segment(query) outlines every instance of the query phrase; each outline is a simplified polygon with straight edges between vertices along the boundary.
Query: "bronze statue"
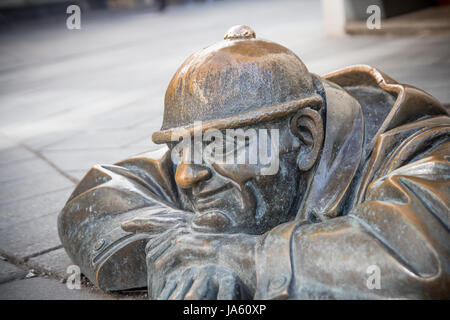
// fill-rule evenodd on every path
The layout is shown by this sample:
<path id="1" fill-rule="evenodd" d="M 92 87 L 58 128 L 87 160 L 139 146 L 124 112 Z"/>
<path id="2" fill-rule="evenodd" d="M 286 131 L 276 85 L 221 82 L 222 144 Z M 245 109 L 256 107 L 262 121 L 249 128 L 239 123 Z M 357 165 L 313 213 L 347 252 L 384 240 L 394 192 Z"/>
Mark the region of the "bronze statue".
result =
<path id="1" fill-rule="evenodd" d="M 107 291 L 147 287 L 151 299 L 295 299 L 450 298 L 450 235 L 449 231 L 450 171 L 450 118 L 446 110 L 435 98 L 415 87 L 401 84 L 374 68 L 364 65 L 352 66 L 321 77 L 311 73 L 294 53 L 279 44 L 257 38 L 248 26 L 235 26 L 227 32 L 224 40 L 190 56 L 172 78 L 166 93 L 162 129 L 153 134 L 153 142 L 167 145 L 159 151 L 141 154 L 112 165 L 95 165 L 78 185 L 59 216 L 58 225 L 62 243 L 72 260 L 95 285 Z M 268 174 L 261 174 L 268 163 L 230 163 L 226 161 L 187 161 L 186 155 L 194 155 L 217 139 L 195 141 L 195 134 L 203 135 L 209 128 L 225 134 L 228 129 L 262 133 L 269 143 L 277 142 L 277 151 L 268 157 L 277 157 L 276 170 Z M 378 287 L 369 285 L 370 270 L 379 270 Z M 252 155 L 247 138 L 240 147 L 248 158 Z M 181 142 L 189 136 L 194 137 L 194 144 Z"/>

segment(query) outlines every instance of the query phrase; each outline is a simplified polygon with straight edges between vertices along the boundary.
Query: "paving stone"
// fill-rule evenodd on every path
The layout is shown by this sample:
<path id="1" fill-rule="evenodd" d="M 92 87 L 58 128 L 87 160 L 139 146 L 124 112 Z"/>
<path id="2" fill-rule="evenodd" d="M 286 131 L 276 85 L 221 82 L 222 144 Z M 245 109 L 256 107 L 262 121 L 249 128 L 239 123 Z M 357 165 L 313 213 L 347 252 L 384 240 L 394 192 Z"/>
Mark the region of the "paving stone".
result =
<path id="1" fill-rule="evenodd" d="M 57 280 L 48 278 L 41 278 L 37 277 L 28 279 L 14 281 L 6 283 L 0 285 L 0 300 L 109 300 L 114 299 L 114 296 L 108 295 L 103 293 L 98 290 L 88 289 L 82 287 L 81 289 L 69 289 L 66 284 L 61 283 Z"/>
<path id="2" fill-rule="evenodd" d="M 126 147 L 137 140 L 146 138 L 149 146 L 151 143 L 151 136 L 152 132 L 145 130 L 148 128 L 142 128 L 118 129 L 112 130 L 94 131 L 84 132 L 60 142 L 52 145 L 44 149 L 44 154 L 49 151 L 80 150 L 88 150 L 92 149 L 96 150 L 100 150 L 112 148 L 122 148 Z"/>
<path id="3" fill-rule="evenodd" d="M 63 207 L 65 203 L 74 189 L 74 185 L 70 187 L 55 191 L 33 196 L 22 200 L 5 202 L 0 203 L 0 218 L 0 230 L 3 229 L 8 228 L 19 223 L 38 218 L 48 214 L 59 212 Z"/>
<path id="4" fill-rule="evenodd" d="M 17 143 L 16 143 L 8 137 L 2 133 L 0 133 L 0 150 L 4 150 L 18 146 L 17 145 Z"/>
<path id="5" fill-rule="evenodd" d="M 156 145 L 152 142 L 150 137 L 146 136 L 148 137 L 141 138 L 131 142 L 129 145 L 129 147 L 134 149 L 137 148 L 141 148 L 141 150 L 143 150 L 156 149 L 160 147 L 161 146 Z"/>
<path id="6" fill-rule="evenodd" d="M 86 120 L 84 128 L 88 131 L 119 130 L 133 130 L 140 127 L 138 126 L 142 123 L 154 123 L 155 129 L 159 129 L 163 111 L 162 107 L 164 103 L 162 97 L 164 94 L 166 84 L 160 83 L 158 90 L 151 90 L 154 88 L 147 88 L 146 93 L 141 97 L 137 96 L 136 99 L 126 104 L 127 103 L 122 104 L 115 108 L 104 110 L 95 117 Z"/>
<path id="7" fill-rule="evenodd" d="M 80 103 L 76 104 L 80 99 L 79 97 L 87 94 L 86 89 L 82 90 L 70 90 L 67 93 L 67 99 L 75 102 L 74 106 L 58 113 L 44 117 L 36 117 L 27 113 L 22 114 L 17 110 L 24 110 L 25 107 L 16 106 L 13 110 L 6 110 L 5 113 L 6 120 L 2 119 L 5 123 L 2 127 L 2 131 L 9 136 L 13 137 L 22 141 L 26 141 L 37 135 L 52 135 L 57 138 L 66 131 L 74 132 L 95 127 L 95 119 L 100 117 L 105 113 L 114 110 L 132 102 L 138 97 L 143 94 L 144 90 L 117 91 L 115 95 L 104 93 L 105 90 L 94 91 L 89 94 L 95 97 L 91 103 L 87 104 Z M 50 99 L 41 104 L 47 108 L 52 106 L 56 109 L 62 103 L 56 100 Z M 51 84 L 46 81 L 43 81 L 47 86 Z M 31 93 L 29 99 L 34 99 Z M 62 92 L 68 89 L 61 88 Z M 86 81 L 80 78 L 80 82 Z"/>
<path id="8" fill-rule="evenodd" d="M 153 123 L 155 129 L 160 129 L 163 110 L 162 107 L 164 102 L 158 100 L 147 98 L 145 103 L 138 102 L 129 106 L 125 106 L 114 111 L 103 114 L 95 123 L 95 128 L 99 130 L 110 129 L 116 130 L 119 129 L 132 129 L 139 128 L 142 123 Z"/>
<path id="9" fill-rule="evenodd" d="M 140 146 L 134 147 L 107 149 L 98 149 L 76 150 L 63 150 L 43 151 L 44 155 L 59 167 L 66 172 L 75 171 L 83 171 L 87 172 L 93 165 L 100 164 L 111 164 L 133 155 L 159 148 L 159 146 L 153 144 L 149 141 L 148 149 L 144 149 Z"/>
<path id="10" fill-rule="evenodd" d="M 70 170 L 66 171 L 70 176 L 78 180 L 79 181 L 81 181 L 83 177 L 87 174 L 88 170 L 84 169 L 79 169 L 81 170 Z"/>
<path id="11" fill-rule="evenodd" d="M 74 183 L 54 170 L 46 173 L 34 174 L 36 173 L 31 173 L 26 177 L 3 183 L 1 186 L 0 199 L 0 203 L 15 201 L 20 201 L 23 199 L 28 199 L 32 197 L 40 195 L 70 187 L 74 187 Z"/>
<path id="12" fill-rule="evenodd" d="M 38 157 L 34 156 L 32 159 L 17 161 L 10 162 L 6 164 L 0 165 L 0 183 L 3 183 L 20 179 L 28 177 L 26 176 L 50 172 L 52 173 L 56 170 L 46 162 Z"/>
<path id="13" fill-rule="evenodd" d="M 0 147 L 0 166 L 12 163 L 17 163 L 21 161 L 31 160 L 29 159 L 35 158 L 35 155 L 24 148 L 20 146 L 10 146 L 12 147 L 4 148 Z"/>
<path id="14" fill-rule="evenodd" d="M 38 151 L 40 151 L 45 148 L 53 145 L 53 144 L 62 142 L 71 137 L 78 135 L 82 131 L 78 130 L 60 130 L 62 131 L 55 132 L 41 133 L 37 133 L 33 135 L 22 139 L 22 142 L 32 149 Z"/>
<path id="15" fill-rule="evenodd" d="M 6 261 L 0 260 L 0 284 L 9 281 L 23 277 L 27 274 L 27 271 L 23 270 L 12 264 Z"/>
<path id="16" fill-rule="evenodd" d="M 28 265 L 36 270 L 43 271 L 56 275 L 59 279 L 64 279 L 68 276 L 67 271 L 67 267 L 73 264 L 73 263 L 63 248 L 54 250 L 30 259 L 27 263 Z"/>
<path id="17" fill-rule="evenodd" d="M 18 144 L 18 143 L 14 141 L 9 137 L 5 136 L 4 134 L 0 133 L 0 166 L 7 164 L 24 160 L 28 160 L 34 158 L 35 156 L 34 154 Z"/>
<path id="18" fill-rule="evenodd" d="M 8 255 L 21 259 L 23 259 L 30 256 L 56 247 L 60 245 L 60 242 L 57 230 L 57 212 L 21 223 L 12 226 L 1 230 L 0 243 L 0 249 Z"/>

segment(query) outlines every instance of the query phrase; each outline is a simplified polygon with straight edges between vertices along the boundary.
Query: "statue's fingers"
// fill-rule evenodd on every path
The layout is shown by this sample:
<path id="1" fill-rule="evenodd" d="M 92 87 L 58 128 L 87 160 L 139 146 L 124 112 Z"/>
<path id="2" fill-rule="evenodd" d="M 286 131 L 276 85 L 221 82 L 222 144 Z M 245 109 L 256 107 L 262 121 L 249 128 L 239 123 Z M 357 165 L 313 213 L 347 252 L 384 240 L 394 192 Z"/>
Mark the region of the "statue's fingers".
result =
<path id="1" fill-rule="evenodd" d="M 162 237 L 163 239 L 153 243 L 148 248 L 146 256 L 147 263 L 147 267 L 155 267 L 155 269 L 159 269 L 157 268 L 156 267 L 156 263 L 164 253 L 170 249 L 177 240 L 176 237 L 177 237 L 177 233 L 173 233 L 168 235 L 168 237 Z"/>
<path id="2" fill-rule="evenodd" d="M 164 288 L 160 294 L 158 298 L 158 300 L 167 300 L 171 295 L 176 288 L 179 281 L 180 281 L 179 276 L 180 278 L 180 272 L 176 272 L 172 274 L 166 282 Z"/>
<path id="3" fill-rule="evenodd" d="M 201 268 L 197 278 L 194 281 L 191 287 L 186 294 L 184 300 L 188 300 L 216 299 L 217 289 L 214 285 L 213 281 L 211 281 L 211 275 L 208 268 Z"/>
<path id="4" fill-rule="evenodd" d="M 178 228 L 180 229 L 174 228 L 176 229 L 172 229 L 165 231 L 159 235 L 152 238 L 147 242 L 146 246 L 145 251 L 148 254 L 152 250 L 163 243 L 163 242 L 167 242 L 172 240 L 178 236 L 182 234 L 188 232 L 183 228 Z"/>
<path id="5" fill-rule="evenodd" d="M 169 233 L 167 233 L 167 237 L 164 235 L 159 236 L 162 240 L 157 242 L 154 246 L 149 246 L 146 256 L 147 270 L 149 282 L 148 284 L 149 288 L 151 288 L 153 292 L 160 292 L 161 280 L 170 272 L 166 272 L 166 270 L 171 270 L 173 264 L 178 261 L 178 259 L 174 259 L 170 261 L 162 268 L 158 262 L 167 254 L 171 255 L 170 252 L 177 237 L 181 230 L 180 230 Z"/>
<path id="6" fill-rule="evenodd" d="M 178 284 L 176 288 L 169 297 L 168 300 L 183 300 L 186 294 L 189 290 L 194 282 L 194 279 L 197 277 L 198 273 L 198 268 L 194 267 L 190 267 L 184 271 L 181 277 L 181 282 L 179 283 Z"/>
<path id="7" fill-rule="evenodd" d="M 156 236 L 150 238 L 147 243 L 145 249 L 145 253 L 148 255 L 149 250 L 150 251 L 161 243 L 166 241 L 170 235 L 175 231 L 173 230 L 168 230 Z"/>
<path id="8" fill-rule="evenodd" d="M 121 227 L 124 231 L 131 232 L 157 232 L 163 230 L 161 229 L 165 229 L 162 223 L 148 218 L 136 218 L 129 220 L 121 223 Z"/>
<path id="9" fill-rule="evenodd" d="M 157 257 L 153 263 L 154 269 L 156 273 L 163 274 L 168 273 L 172 269 L 185 261 L 191 262 L 194 260 L 198 262 L 203 258 L 211 257 L 210 251 L 205 252 L 205 248 L 200 245 L 194 245 L 188 242 L 186 238 L 178 238 L 172 240 L 172 245 L 162 254 Z"/>
<path id="10" fill-rule="evenodd" d="M 229 275 L 223 276 L 223 277 L 219 275 L 218 286 L 219 286 L 217 295 L 217 299 L 220 300 L 234 300 L 239 299 L 240 286 L 239 285 L 239 279 L 234 275 Z"/>
<path id="11" fill-rule="evenodd" d="M 182 214 L 178 213 L 178 214 L 165 213 L 160 215 L 155 214 L 144 217 L 137 217 L 130 220 L 125 221 L 121 223 L 121 227 L 124 231 L 131 232 L 142 232 L 159 233 L 164 231 L 177 225 L 186 225 L 187 221 L 189 217 L 186 213 Z"/>
<path id="12" fill-rule="evenodd" d="M 187 211 L 170 211 L 168 212 L 164 212 L 158 213 L 154 216 L 156 216 L 160 218 L 177 220 L 178 221 L 186 222 L 190 220 L 194 215 L 194 213 Z"/>
<path id="13" fill-rule="evenodd" d="M 163 242 L 162 244 L 156 247 L 148 252 L 146 258 L 147 266 L 149 271 L 154 268 L 155 263 L 162 254 L 171 247 L 171 243 L 169 242 Z"/>
<path id="14" fill-rule="evenodd" d="M 170 249 L 158 258 L 155 262 L 155 268 L 159 269 L 170 266 L 175 262 L 190 259 L 194 259 L 197 261 L 213 257 L 216 253 L 216 248 L 213 246 L 205 244 L 203 240 L 199 239 L 195 236 L 190 235 L 186 229 L 181 229 L 170 235 L 166 241 L 170 241 L 172 245 Z"/>
<path id="15" fill-rule="evenodd" d="M 155 265 L 155 261 L 171 246 L 171 242 L 163 242 L 161 245 L 148 252 L 146 258 L 147 267 L 148 285 L 148 289 L 152 294 L 152 299 L 156 299 L 161 283 L 162 278 L 158 276 L 157 268 L 156 270 Z"/>
<path id="16" fill-rule="evenodd" d="M 168 250 L 171 248 L 176 239 L 176 235 L 175 231 L 170 233 L 164 234 L 160 236 L 150 244 L 147 244 L 146 255 L 146 261 L 149 274 L 150 272 L 155 273 L 160 268 L 156 268 L 156 263 L 161 256 Z"/>

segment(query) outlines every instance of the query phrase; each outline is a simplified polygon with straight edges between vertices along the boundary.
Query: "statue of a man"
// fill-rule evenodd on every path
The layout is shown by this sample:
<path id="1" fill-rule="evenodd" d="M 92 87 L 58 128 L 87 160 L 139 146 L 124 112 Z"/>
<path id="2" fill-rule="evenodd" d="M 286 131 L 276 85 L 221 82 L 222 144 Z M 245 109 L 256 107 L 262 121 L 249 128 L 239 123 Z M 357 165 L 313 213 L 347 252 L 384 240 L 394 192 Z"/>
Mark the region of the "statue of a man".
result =
<path id="1" fill-rule="evenodd" d="M 153 134 L 153 142 L 168 145 L 157 152 L 141 154 L 112 165 L 94 166 L 78 185 L 59 216 L 58 224 L 61 242 L 71 258 L 94 284 L 107 291 L 128 289 L 148 286 L 149 297 L 156 299 L 197 299 L 422 298 L 450 298 L 450 235 L 449 231 L 450 169 L 450 118 L 445 108 L 432 96 L 414 87 L 400 84 L 380 71 L 365 65 L 352 66 L 321 77 L 311 73 L 294 53 L 279 44 L 257 38 L 248 26 L 235 26 L 227 32 L 224 40 L 190 56 L 174 75 L 166 92 L 162 130 Z M 244 161 L 224 161 L 241 156 Z M 256 154 L 257 161 L 247 161 Z"/>

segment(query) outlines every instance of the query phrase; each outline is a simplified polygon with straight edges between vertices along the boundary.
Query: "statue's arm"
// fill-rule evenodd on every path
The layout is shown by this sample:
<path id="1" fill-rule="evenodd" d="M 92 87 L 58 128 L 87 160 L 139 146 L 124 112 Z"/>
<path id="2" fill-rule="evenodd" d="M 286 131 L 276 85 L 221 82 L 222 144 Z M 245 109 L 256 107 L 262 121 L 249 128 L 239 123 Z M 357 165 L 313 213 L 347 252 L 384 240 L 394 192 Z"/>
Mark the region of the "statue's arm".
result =
<path id="1" fill-rule="evenodd" d="M 180 209 L 175 188 L 171 182 L 172 167 L 168 153 L 161 155 L 145 154 L 124 160 L 114 165 L 98 165 L 92 168 L 77 186 L 58 217 L 58 229 L 62 243 L 72 260 L 93 283 L 105 290 L 119 290 L 137 287 L 145 287 L 147 282 L 145 259 L 145 246 L 149 237 L 149 233 L 133 231 L 133 223 L 129 223 L 127 228 L 123 229 L 121 225 L 127 221 L 138 221 L 150 216 L 163 223 L 181 222 L 185 213 Z"/>
<path id="2" fill-rule="evenodd" d="M 257 289 L 256 298 L 343 298 L 448 298 L 450 294 L 450 235 L 449 231 L 450 217 L 449 205 L 450 193 L 450 163 L 448 159 L 449 141 L 436 148 L 433 154 L 399 168 L 373 182 L 369 187 L 365 201 L 354 208 L 348 215 L 315 224 L 304 224 L 293 222 L 281 225 L 269 232 L 260 242 L 257 252 L 256 268 L 257 272 Z"/>

